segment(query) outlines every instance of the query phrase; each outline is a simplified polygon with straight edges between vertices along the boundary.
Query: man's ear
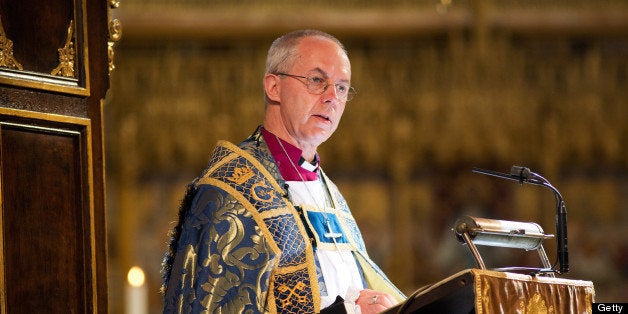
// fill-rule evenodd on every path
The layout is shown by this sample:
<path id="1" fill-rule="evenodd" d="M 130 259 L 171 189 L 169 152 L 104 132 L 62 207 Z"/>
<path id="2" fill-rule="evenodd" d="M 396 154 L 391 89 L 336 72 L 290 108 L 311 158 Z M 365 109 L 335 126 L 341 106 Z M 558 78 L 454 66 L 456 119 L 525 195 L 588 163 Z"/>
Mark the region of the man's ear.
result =
<path id="1" fill-rule="evenodd" d="M 266 74 L 264 78 L 264 85 L 265 93 L 269 100 L 275 102 L 280 102 L 280 88 L 281 90 L 280 81 L 280 77 L 276 75 L 270 74 Z"/>

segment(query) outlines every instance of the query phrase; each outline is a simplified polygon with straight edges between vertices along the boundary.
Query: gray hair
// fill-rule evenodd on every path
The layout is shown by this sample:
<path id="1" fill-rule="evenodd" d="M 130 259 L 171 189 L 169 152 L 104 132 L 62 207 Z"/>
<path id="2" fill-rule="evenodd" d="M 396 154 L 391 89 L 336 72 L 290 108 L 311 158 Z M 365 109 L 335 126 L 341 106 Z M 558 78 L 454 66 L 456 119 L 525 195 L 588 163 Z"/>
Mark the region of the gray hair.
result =
<path id="1" fill-rule="evenodd" d="M 268 52 L 266 61 L 265 74 L 274 74 L 280 72 L 287 72 L 295 60 L 297 52 L 297 46 L 303 38 L 312 37 L 319 37 L 326 38 L 334 42 L 343 50 L 346 55 L 348 54 L 343 44 L 334 36 L 322 31 L 313 29 L 305 29 L 290 32 L 276 39 L 271 45 Z M 265 104 L 270 101 L 265 93 Z"/>
<path id="2" fill-rule="evenodd" d="M 271 45 L 267 55 L 265 72 L 266 74 L 286 71 L 291 66 L 296 54 L 296 48 L 302 39 L 308 37 L 317 37 L 315 36 L 326 38 L 331 40 L 341 47 L 346 54 L 347 52 L 343 44 L 334 36 L 319 30 L 309 29 L 299 30 L 288 33 L 276 39 Z"/>

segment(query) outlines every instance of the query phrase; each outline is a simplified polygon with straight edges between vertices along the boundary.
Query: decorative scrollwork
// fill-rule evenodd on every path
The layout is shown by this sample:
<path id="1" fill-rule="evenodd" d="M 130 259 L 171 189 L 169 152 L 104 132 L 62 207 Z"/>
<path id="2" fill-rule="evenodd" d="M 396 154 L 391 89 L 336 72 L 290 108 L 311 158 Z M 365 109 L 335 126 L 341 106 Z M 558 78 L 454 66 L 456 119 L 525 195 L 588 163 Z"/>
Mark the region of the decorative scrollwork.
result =
<path id="1" fill-rule="evenodd" d="M 109 7 L 113 9 L 118 8 L 119 6 L 119 0 L 110 0 L 108 1 L 109 3 Z"/>
<path id="2" fill-rule="evenodd" d="M 109 23 L 108 28 L 109 32 L 108 51 L 108 68 L 110 73 L 115 69 L 114 60 L 114 47 L 115 43 L 121 39 L 122 33 L 122 27 L 121 23 L 118 19 L 114 18 L 109 18 Z M 119 0 L 108 0 L 109 6 L 109 14 L 111 9 L 115 9 L 119 7 Z"/>
<path id="3" fill-rule="evenodd" d="M 109 37 L 110 41 L 116 42 L 120 40 L 121 39 L 122 27 L 121 22 L 117 19 L 112 19 L 109 23 Z"/>
<path id="4" fill-rule="evenodd" d="M 13 53 L 13 42 L 7 37 L 3 27 L 1 17 L 0 18 L 0 67 L 6 67 L 4 68 L 23 70 L 22 65 L 14 58 Z"/>
<path id="5" fill-rule="evenodd" d="M 66 42 L 63 48 L 58 48 L 59 58 L 59 64 L 51 73 L 51 75 L 75 78 L 75 69 L 74 67 L 76 62 L 75 60 L 76 54 L 75 52 L 73 38 L 74 40 L 74 22 L 75 21 L 71 20 L 68 29 Z"/>

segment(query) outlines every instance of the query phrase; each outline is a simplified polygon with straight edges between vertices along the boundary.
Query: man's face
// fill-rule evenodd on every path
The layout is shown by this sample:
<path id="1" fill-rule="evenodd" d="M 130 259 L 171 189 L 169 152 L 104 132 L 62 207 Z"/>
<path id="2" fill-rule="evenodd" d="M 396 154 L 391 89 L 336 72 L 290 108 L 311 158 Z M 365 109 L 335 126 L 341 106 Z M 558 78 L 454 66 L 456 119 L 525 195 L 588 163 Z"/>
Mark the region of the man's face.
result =
<path id="1" fill-rule="evenodd" d="M 310 92 L 304 83 L 305 79 L 281 76 L 280 103 L 280 114 L 287 131 L 292 138 L 302 147 L 308 145 L 316 147 L 328 139 L 336 129 L 339 123 L 345 107 L 345 101 L 338 98 L 333 84 L 340 83 L 350 84 L 351 72 L 350 63 L 344 51 L 331 40 L 315 37 L 302 39 L 298 47 L 298 54 L 293 65 L 286 73 L 301 76 L 311 76 L 315 75 L 325 80 L 329 85 L 321 95 Z"/>

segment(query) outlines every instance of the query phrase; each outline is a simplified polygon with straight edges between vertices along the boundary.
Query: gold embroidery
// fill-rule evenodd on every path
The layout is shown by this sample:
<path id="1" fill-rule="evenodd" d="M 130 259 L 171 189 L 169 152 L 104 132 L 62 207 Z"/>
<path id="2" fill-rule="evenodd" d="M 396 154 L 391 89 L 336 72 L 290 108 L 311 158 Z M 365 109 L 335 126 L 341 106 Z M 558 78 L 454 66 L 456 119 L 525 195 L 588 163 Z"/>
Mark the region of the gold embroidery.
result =
<path id="1" fill-rule="evenodd" d="M 252 195 L 255 200 L 263 202 L 269 202 L 273 200 L 273 196 L 277 195 L 276 194 L 276 191 L 272 189 L 272 188 L 268 186 L 262 181 L 252 184 L 251 189 Z"/>
<path id="2" fill-rule="evenodd" d="M 231 176 L 227 178 L 228 180 L 237 184 L 240 185 L 242 184 L 254 176 L 254 174 L 253 170 L 249 167 L 237 167 L 239 168 L 235 168 Z"/>
<path id="3" fill-rule="evenodd" d="M 482 282 L 483 282 L 482 286 L 483 286 L 482 292 L 481 297 L 482 295 L 481 301 L 484 308 L 485 309 L 490 309 L 491 307 L 490 303 L 491 303 L 490 289 L 490 285 L 487 279 L 483 278 Z"/>
<path id="4" fill-rule="evenodd" d="M 239 158 L 241 157 L 252 164 L 255 169 L 260 172 L 262 177 L 266 178 L 273 188 L 277 190 L 282 190 L 276 180 L 272 179 L 273 177 L 271 173 L 256 159 L 248 153 L 243 150 L 237 146 L 227 141 L 218 141 L 217 145 L 217 149 L 220 148 L 235 155 L 229 159 Z"/>
<path id="5" fill-rule="evenodd" d="M 291 266 L 279 265 L 282 253 L 273 237 L 274 227 L 267 225 L 266 219 L 288 214 L 293 217 L 298 217 L 298 213 L 290 203 L 283 203 L 282 198 L 278 197 L 277 201 L 283 205 L 261 213 L 243 195 L 232 186 L 229 182 L 238 184 L 234 175 L 230 177 L 222 176 L 216 176 L 216 171 L 223 167 L 218 166 L 211 168 L 212 175 L 202 180 L 202 184 L 208 184 L 216 186 L 224 190 L 236 199 L 239 203 L 243 204 L 258 224 L 264 237 L 266 244 L 277 254 L 274 261 L 268 263 L 268 269 L 272 269 L 268 295 L 258 296 L 258 300 L 266 300 L 266 309 L 275 313 L 277 310 L 279 295 L 271 292 L 277 291 L 278 287 L 285 284 L 279 284 L 275 288 L 276 276 L 302 271 L 304 275 L 302 280 L 309 282 L 309 286 L 301 287 L 303 297 L 296 295 L 301 299 L 305 298 L 306 302 L 298 304 L 303 306 L 295 312 L 311 312 L 320 307 L 320 296 L 312 248 L 305 249 L 305 262 L 299 265 Z M 265 186 L 273 190 L 276 195 L 280 195 L 281 188 L 270 172 L 258 160 L 242 149 L 227 141 L 219 141 L 216 150 L 226 159 L 230 160 L 242 158 L 252 166 L 242 166 L 237 170 L 239 174 L 254 170 L 264 179 Z M 307 239 L 305 227 L 297 222 L 296 227 L 302 238 Z M 308 247 L 312 245 L 308 241 L 304 243 Z M 224 166 L 228 162 L 219 162 Z M 288 283 L 288 287 L 294 286 Z M 237 178 L 242 177 L 238 174 Z M 306 304 L 312 302 L 314 304 Z"/>
<path id="6" fill-rule="evenodd" d="M 526 314 L 551 314 L 555 313 L 553 306 L 547 307 L 545 301 L 539 293 L 537 292 L 529 299 L 527 305 L 524 300 L 520 301 L 518 312 Z"/>
<path id="7" fill-rule="evenodd" d="M 512 312 L 527 314 L 552 314 L 567 311 L 580 313 L 589 312 L 594 295 L 594 290 L 591 282 L 538 276 L 533 277 L 528 275 L 472 269 L 475 279 L 476 309 L 477 314 L 502 312 L 504 308 L 512 309 Z"/>
<path id="8" fill-rule="evenodd" d="M 278 291 L 282 293 L 286 293 L 286 292 L 290 291 L 288 295 L 285 299 L 281 300 L 282 306 L 286 307 L 291 304 L 291 300 L 293 296 L 295 297 L 297 302 L 300 303 L 306 303 L 308 298 L 304 295 L 299 295 L 297 291 L 302 290 L 307 287 L 306 286 L 303 282 L 299 282 L 293 287 L 295 288 L 291 289 L 287 285 L 283 284 L 278 287 Z"/>
<path id="9" fill-rule="evenodd" d="M 586 312 L 588 313 L 592 313 L 592 303 L 594 302 L 594 298 L 593 297 L 595 293 L 593 287 L 589 288 L 586 288 L 585 291 L 585 296 L 584 300 L 586 307 Z"/>
<path id="10" fill-rule="evenodd" d="M 196 280 L 196 262 L 197 254 L 193 245 L 188 245 L 185 252 L 185 258 L 183 264 L 183 268 L 185 271 L 181 276 L 181 288 L 183 289 L 185 284 L 193 282 Z M 185 306 L 185 302 L 191 302 L 197 297 L 191 294 L 188 300 L 184 300 L 181 295 L 178 303 L 179 313 L 182 313 L 182 310 Z"/>
<path id="11" fill-rule="evenodd" d="M 248 219 L 252 214 L 241 205 L 227 197 L 220 202 L 220 206 L 213 217 L 214 222 L 210 228 L 208 236 L 216 246 L 213 252 L 208 251 L 206 256 L 201 256 L 203 265 L 211 270 L 209 276 L 197 279 L 203 281 L 201 285 L 203 289 L 208 294 L 200 301 L 209 313 L 222 312 L 233 313 L 252 304 L 251 291 L 257 292 L 255 308 L 261 309 L 266 299 L 266 292 L 261 289 L 264 276 L 274 266 L 274 262 L 268 259 L 268 254 L 271 250 L 259 227 L 255 227 L 255 232 L 246 235 L 242 218 Z M 246 281 L 244 277 L 245 272 L 252 269 L 259 269 L 259 277 L 254 281 Z M 235 291 L 237 297 L 229 298 L 229 302 L 223 302 L 230 291 Z M 228 224 L 224 231 L 219 231 L 216 226 Z M 252 246 L 242 245 L 243 241 L 251 242 Z M 224 287 L 234 287 L 236 290 L 228 290 Z"/>

